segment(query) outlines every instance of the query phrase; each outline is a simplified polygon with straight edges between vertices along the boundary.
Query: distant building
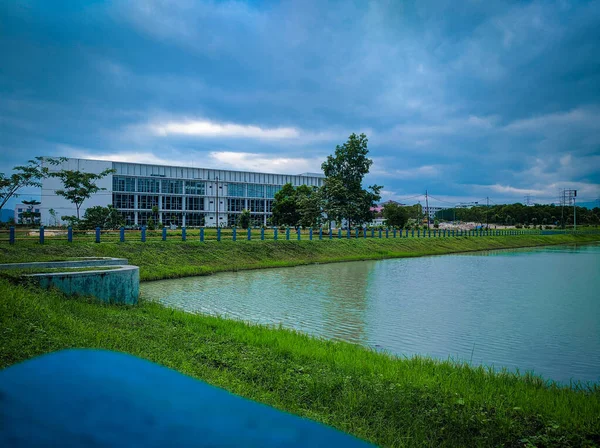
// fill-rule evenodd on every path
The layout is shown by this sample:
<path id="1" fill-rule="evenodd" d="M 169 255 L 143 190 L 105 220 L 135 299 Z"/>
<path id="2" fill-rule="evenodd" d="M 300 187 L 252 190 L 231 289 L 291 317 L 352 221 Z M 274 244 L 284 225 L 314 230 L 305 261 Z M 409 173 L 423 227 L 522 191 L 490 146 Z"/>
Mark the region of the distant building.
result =
<path id="1" fill-rule="evenodd" d="M 151 218 L 158 224 L 192 227 L 197 226 L 217 227 L 217 220 L 220 226 L 234 226 L 243 210 L 250 210 L 252 225 L 266 225 L 271 214 L 275 195 L 287 182 L 295 186 L 305 185 L 319 187 L 323 184 L 324 176 L 318 173 L 308 173 L 292 175 L 174 166 L 93 160 L 70 158 L 58 166 L 49 165 L 50 172 L 65 169 L 99 173 L 107 169 L 113 169 L 117 171 L 98 181 L 97 185 L 103 189 L 84 202 L 80 216 L 90 207 L 112 205 L 121 213 L 127 226 L 145 226 Z M 54 209 L 57 216 L 76 215 L 75 205 L 58 195 L 54 192 L 62 187 L 61 181 L 53 177 L 43 179 L 41 215 L 42 223 L 47 224 L 53 220 L 48 210 Z M 157 213 L 151 210 L 156 207 Z"/>
<path id="2" fill-rule="evenodd" d="M 17 224 L 39 224 L 41 221 L 41 216 L 39 215 L 41 212 L 41 204 L 39 205 L 32 206 L 20 203 L 15 205 L 14 214 L 14 222 Z M 28 213 L 33 213 L 38 215 L 33 217 L 28 217 Z"/>

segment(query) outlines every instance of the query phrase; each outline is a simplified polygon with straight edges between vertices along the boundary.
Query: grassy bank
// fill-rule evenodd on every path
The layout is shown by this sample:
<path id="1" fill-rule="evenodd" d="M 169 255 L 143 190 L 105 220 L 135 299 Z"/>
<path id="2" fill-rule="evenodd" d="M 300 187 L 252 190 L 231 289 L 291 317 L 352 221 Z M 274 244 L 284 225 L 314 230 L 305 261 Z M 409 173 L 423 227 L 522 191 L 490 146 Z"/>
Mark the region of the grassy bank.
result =
<path id="1" fill-rule="evenodd" d="M 265 328 L 212 317 L 193 315 L 145 302 L 135 307 L 104 305 L 85 300 L 68 300 L 59 293 L 11 283 L 8 279 L 0 279 L 0 368 L 41 354 L 71 347 L 92 347 L 128 352 L 202 379 L 236 393 L 333 426 L 367 440 L 386 446 L 524 446 L 530 443 L 539 446 L 584 446 L 600 443 L 600 393 L 599 389 L 576 390 L 548 385 L 536 377 L 519 377 L 509 374 L 493 374 L 482 368 L 473 368 L 419 358 L 398 359 L 349 344 L 318 340 L 286 330 Z"/>
<path id="2" fill-rule="evenodd" d="M 212 274 L 216 272 L 344 261 L 435 255 L 471 251 L 575 243 L 583 243 L 600 240 L 600 235 L 521 235 L 514 236 L 442 238 L 350 239 L 315 241 L 226 241 L 201 243 L 197 241 L 174 241 L 132 242 L 82 243 L 42 245 L 35 243 L 22 243 L 11 246 L 0 244 L 0 263 L 34 261 L 48 261 L 76 257 L 102 256 L 127 258 L 131 264 L 140 266 L 141 280 L 150 280 L 175 277 Z"/>

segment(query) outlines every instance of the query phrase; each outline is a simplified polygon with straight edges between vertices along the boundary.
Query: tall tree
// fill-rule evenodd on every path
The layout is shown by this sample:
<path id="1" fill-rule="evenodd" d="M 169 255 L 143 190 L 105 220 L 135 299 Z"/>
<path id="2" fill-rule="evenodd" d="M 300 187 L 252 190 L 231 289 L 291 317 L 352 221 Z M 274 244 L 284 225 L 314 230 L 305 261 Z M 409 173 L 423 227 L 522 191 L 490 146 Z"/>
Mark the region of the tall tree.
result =
<path id="1" fill-rule="evenodd" d="M 11 175 L 7 176 L 3 173 L 0 173 L 0 211 L 4 206 L 12 197 L 18 197 L 18 192 L 21 188 L 28 187 L 41 187 L 41 180 L 49 176 L 49 167 L 46 165 L 57 165 L 67 159 L 63 158 L 36 157 L 28 161 L 26 165 L 15 166 Z"/>
<path id="2" fill-rule="evenodd" d="M 409 214 L 407 208 L 396 203 L 392 202 L 389 202 L 384 205 L 382 212 L 383 216 L 386 221 L 386 225 L 401 228 L 403 228 L 408 220 Z"/>
<path id="3" fill-rule="evenodd" d="M 66 170 L 62 170 L 49 175 L 58 178 L 63 182 L 63 188 L 55 191 L 56 194 L 65 198 L 75 205 L 77 213 L 76 218 L 80 219 L 80 209 L 84 201 L 89 198 L 94 194 L 105 189 L 97 186 L 95 182 L 117 171 L 113 169 L 107 169 L 98 174 L 96 173 L 90 173 L 74 170 Z"/>
<path id="4" fill-rule="evenodd" d="M 371 209 L 380 198 L 381 186 L 375 185 L 370 186 L 366 189 L 361 188 L 364 176 L 368 173 L 373 161 L 367 157 L 368 153 L 368 140 L 365 134 L 357 135 L 353 133 L 349 137 L 348 141 L 342 145 L 336 146 L 334 155 L 328 156 L 326 161 L 321 165 L 326 178 L 323 191 L 326 205 L 325 209 L 329 218 L 339 222 L 343 219 L 347 219 L 349 227 L 353 224 L 361 224 L 372 220 L 373 216 Z"/>

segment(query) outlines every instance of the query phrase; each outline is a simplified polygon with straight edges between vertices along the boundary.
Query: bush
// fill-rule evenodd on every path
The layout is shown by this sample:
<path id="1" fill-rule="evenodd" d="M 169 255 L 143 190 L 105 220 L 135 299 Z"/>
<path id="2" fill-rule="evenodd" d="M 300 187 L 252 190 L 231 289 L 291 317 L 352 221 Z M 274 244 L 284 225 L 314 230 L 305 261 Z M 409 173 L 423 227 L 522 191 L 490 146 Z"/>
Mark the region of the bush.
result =
<path id="1" fill-rule="evenodd" d="M 519 223 L 515 225 L 515 228 L 519 229 L 523 228 L 522 224 Z"/>

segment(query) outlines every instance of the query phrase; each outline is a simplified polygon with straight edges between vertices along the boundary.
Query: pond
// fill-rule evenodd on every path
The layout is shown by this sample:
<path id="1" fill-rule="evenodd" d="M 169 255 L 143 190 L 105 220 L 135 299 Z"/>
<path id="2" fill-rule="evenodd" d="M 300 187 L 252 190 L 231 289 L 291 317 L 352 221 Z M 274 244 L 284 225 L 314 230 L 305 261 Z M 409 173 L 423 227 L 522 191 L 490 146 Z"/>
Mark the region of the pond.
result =
<path id="1" fill-rule="evenodd" d="M 577 381 L 600 381 L 600 245 L 579 246 L 558 246 L 530 249 L 492 251 L 430 257 L 339 263 L 231 273 L 145 283 L 141 284 L 142 296 L 188 312 L 213 314 L 255 323 L 280 325 L 321 337 L 352 342 L 406 356 L 418 354 L 443 359 L 452 359 L 512 370 L 530 371 L 560 382 Z"/>

